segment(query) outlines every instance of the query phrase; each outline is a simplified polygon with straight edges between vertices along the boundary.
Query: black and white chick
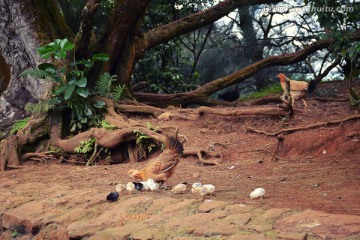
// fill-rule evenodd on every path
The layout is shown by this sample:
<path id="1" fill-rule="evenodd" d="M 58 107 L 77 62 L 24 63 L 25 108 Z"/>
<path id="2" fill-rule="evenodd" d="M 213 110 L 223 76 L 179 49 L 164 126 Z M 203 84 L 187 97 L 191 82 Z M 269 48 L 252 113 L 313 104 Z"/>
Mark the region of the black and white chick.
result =
<path id="1" fill-rule="evenodd" d="M 143 188 L 143 183 L 139 182 L 133 182 L 134 185 L 136 190 L 141 191 Z"/>

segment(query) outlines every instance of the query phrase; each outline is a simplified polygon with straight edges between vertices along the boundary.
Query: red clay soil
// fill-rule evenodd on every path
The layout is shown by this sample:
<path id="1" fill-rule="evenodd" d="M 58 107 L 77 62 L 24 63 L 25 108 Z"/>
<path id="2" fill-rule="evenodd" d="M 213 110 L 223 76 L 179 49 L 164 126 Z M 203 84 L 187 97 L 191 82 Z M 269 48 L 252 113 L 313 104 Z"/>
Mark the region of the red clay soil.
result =
<path id="1" fill-rule="evenodd" d="M 168 181 L 168 185 L 173 186 L 182 182 L 191 183 L 195 182 L 210 183 L 216 186 L 216 192 L 212 199 L 221 200 L 256 206 L 298 209 L 311 209 L 334 213 L 360 215 L 360 119 L 353 120 L 338 124 L 330 124 L 306 130 L 282 134 L 282 144 L 277 137 L 246 131 L 249 127 L 269 131 L 269 132 L 292 127 L 306 126 L 316 123 L 342 119 L 358 113 L 354 109 L 350 109 L 349 102 L 322 102 L 312 98 L 307 100 L 308 106 L 305 110 L 301 101 L 296 102 L 295 114 L 291 120 L 275 117 L 224 117 L 207 114 L 194 120 L 174 119 L 167 121 L 159 121 L 154 118 L 132 115 L 137 120 L 144 123 L 149 121 L 152 126 L 170 125 L 179 127 L 179 134 L 185 135 L 188 141 L 184 143 L 185 149 L 194 147 L 221 152 L 223 161 L 220 166 L 201 165 L 195 157 L 182 158 L 173 177 Z M 77 178 L 75 173 L 79 166 L 65 166 L 61 168 L 28 161 L 21 170 L 9 171 L 0 175 L 8 175 L 15 171 L 18 180 L 29 181 L 44 181 L 51 176 L 51 181 L 59 183 L 65 179 L 73 181 L 74 188 L 81 188 L 91 183 L 91 176 L 103 179 L 104 186 L 93 186 L 99 188 L 108 188 L 111 192 L 114 188 L 112 183 L 119 182 L 125 183 L 131 180 L 126 173 L 130 168 L 140 168 L 147 162 L 117 164 L 109 166 L 100 166 L 88 167 L 90 178 Z M 336 90 L 336 98 L 348 98 L 345 94 L 346 83 L 340 82 L 334 82 L 330 84 L 320 84 L 317 89 Z M 251 191 L 259 186 L 267 190 L 265 199 L 250 200 L 249 195 Z M 183 198 L 195 198 L 190 192 L 177 196 Z M 170 191 L 161 191 L 157 194 L 166 196 L 171 195 Z M 37 174 L 30 174 L 33 170 Z"/>

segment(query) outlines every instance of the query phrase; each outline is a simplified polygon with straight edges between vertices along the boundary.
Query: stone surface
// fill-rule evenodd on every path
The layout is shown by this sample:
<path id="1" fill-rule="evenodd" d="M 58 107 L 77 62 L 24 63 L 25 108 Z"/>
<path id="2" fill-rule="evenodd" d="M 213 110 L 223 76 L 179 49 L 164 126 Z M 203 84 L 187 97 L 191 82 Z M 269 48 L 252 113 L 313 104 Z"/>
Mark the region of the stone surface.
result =
<path id="1" fill-rule="evenodd" d="M 62 185 L 51 185 L 51 183 L 24 182 L 8 179 L 15 185 L 12 189 L 6 182 L 0 182 L 2 189 L 0 196 L 1 205 L 0 210 L 0 240 L 17 239 L 28 240 L 50 239 L 48 240 L 83 239 L 99 240 L 106 239 L 199 239 L 261 240 L 274 239 L 290 239 L 294 240 L 313 239 L 347 239 L 351 240 L 360 239 L 360 216 L 354 215 L 331 214 L 312 210 L 303 211 L 281 208 L 257 208 L 253 206 L 230 203 L 225 201 L 190 199 L 179 199 L 167 196 L 160 196 L 156 193 L 138 192 L 134 194 L 122 194 L 117 202 L 106 202 L 106 196 L 113 188 L 100 188 L 96 189 L 90 185 L 85 185 L 80 189 L 74 189 L 70 179 Z M 85 169 L 74 172 L 72 176 L 88 176 Z M 107 185 L 105 181 L 98 179 L 92 182 L 101 186 Z"/>
<path id="2" fill-rule="evenodd" d="M 342 239 L 351 236 L 355 236 L 360 234 L 360 216 L 337 214 L 332 214 L 320 212 L 312 210 L 305 210 L 305 211 L 293 214 L 286 217 L 278 220 L 274 226 L 278 231 L 283 232 L 304 232 L 313 233 L 323 238 L 336 239 Z"/>
<path id="3" fill-rule="evenodd" d="M 210 212 L 211 210 L 223 207 L 227 205 L 227 203 L 223 201 L 219 201 L 209 200 L 201 204 L 198 209 L 200 213 L 201 212 Z"/>

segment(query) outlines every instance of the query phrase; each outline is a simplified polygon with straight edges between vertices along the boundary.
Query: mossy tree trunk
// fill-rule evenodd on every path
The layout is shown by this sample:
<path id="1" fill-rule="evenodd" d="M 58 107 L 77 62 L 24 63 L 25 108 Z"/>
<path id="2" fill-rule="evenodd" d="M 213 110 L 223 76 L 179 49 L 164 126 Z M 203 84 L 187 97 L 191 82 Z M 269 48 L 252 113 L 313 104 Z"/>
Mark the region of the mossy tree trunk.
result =
<path id="1" fill-rule="evenodd" d="M 41 62 L 36 51 L 39 46 L 49 42 L 56 38 L 62 38 L 66 37 L 71 38 L 72 34 L 63 19 L 60 13 L 55 0 L 44 1 L 40 0 L 2 0 L 0 3 L 0 34 L 1 38 L 0 45 L 0 54 L 2 59 L 1 63 L 0 74 L 5 76 L 6 88 L 1 94 L 0 99 L 0 129 L 3 130 L 10 126 L 15 119 L 23 118 L 26 114 L 23 107 L 29 102 L 35 102 L 40 99 L 45 98 L 51 88 L 51 83 L 47 81 L 42 81 L 28 77 L 19 77 L 19 74 L 26 69 L 34 67 Z"/>
<path id="2" fill-rule="evenodd" d="M 2 0 L 0 3 L 0 37 L 1 35 L 0 47 L 1 63 L 0 74 L 5 77 L 4 84 L 4 90 L 0 94 L 0 130 L 4 132 L 14 123 L 14 120 L 24 118 L 27 114 L 24 110 L 24 106 L 30 102 L 37 102 L 38 100 L 47 98 L 53 85 L 48 81 L 42 81 L 29 77 L 19 77 L 19 74 L 26 69 L 36 67 L 41 61 L 38 56 L 36 49 L 43 44 L 48 43 L 56 38 L 72 38 L 72 34 L 61 15 L 55 0 L 41 1 L 43 0 Z M 49 130 L 46 115 L 39 118 L 33 117 L 27 126 L 21 131 L 17 135 L 13 135 L 1 141 L 0 146 L 0 154 L 1 170 L 5 169 L 7 165 L 15 166 L 20 163 L 20 157 L 22 150 L 22 146 L 35 143 L 39 139 L 49 134 Z"/>

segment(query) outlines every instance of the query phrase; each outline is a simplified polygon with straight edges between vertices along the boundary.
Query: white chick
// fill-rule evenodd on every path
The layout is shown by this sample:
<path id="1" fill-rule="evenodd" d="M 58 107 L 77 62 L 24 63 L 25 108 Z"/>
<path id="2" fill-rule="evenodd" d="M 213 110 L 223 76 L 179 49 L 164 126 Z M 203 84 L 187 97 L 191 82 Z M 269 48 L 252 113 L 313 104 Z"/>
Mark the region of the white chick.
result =
<path id="1" fill-rule="evenodd" d="M 201 188 L 200 186 L 197 193 L 201 196 L 202 200 L 208 193 L 207 189 L 201 186 Z"/>
<path id="2" fill-rule="evenodd" d="M 200 190 L 202 186 L 202 184 L 198 182 L 192 184 L 192 188 L 191 192 L 195 194 L 199 194 Z"/>
<path id="3" fill-rule="evenodd" d="M 194 183 L 192 189 L 192 193 L 197 194 L 198 194 L 203 198 L 207 195 L 211 195 L 215 190 L 215 186 L 211 184 L 200 185 L 202 184 L 200 183 Z"/>
<path id="4" fill-rule="evenodd" d="M 250 198 L 252 199 L 261 198 L 265 196 L 265 189 L 261 188 L 256 188 L 255 190 L 250 193 Z"/>
<path id="5" fill-rule="evenodd" d="M 120 193 L 126 189 L 126 185 L 122 184 L 116 184 L 115 186 L 116 192 Z"/>
<path id="6" fill-rule="evenodd" d="M 175 193 L 180 194 L 186 191 L 186 187 L 187 188 L 185 184 L 179 184 L 175 186 L 174 186 L 171 191 L 173 192 L 171 193 Z"/>
<path id="7" fill-rule="evenodd" d="M 144 191 L 149 191 L 150 189 L 150 183 L 146 181 L 147 182 L 139 182 L 143 184 L 143 186 L 141 190 Z"/>
<path id="8" fill-rule="evenodd" d="M 160 186 L 158 186 L 160 185 L 153 180 L 154 179 L 149 178 L 147 181 L 148 186 L 149 184 L 149 189 L 152 191 L 158 191 Z"/>
<path id="9" fill-rule="evenodd" d="M 206 184 L 201 187 L 206 190 L 207 194 L 206 192 L 206 195 L 212 195 L 210 194 L 214 193 L 215 189 L 215 186 L 211 184 Z"/>
<path id="10" fill-rule="evenodd" d="M 129 193 L 132 193 L 135 189 L 135 184 L 133 182 L 129 182 L 128 184 L 127 182 L 126 189 Z"/>

